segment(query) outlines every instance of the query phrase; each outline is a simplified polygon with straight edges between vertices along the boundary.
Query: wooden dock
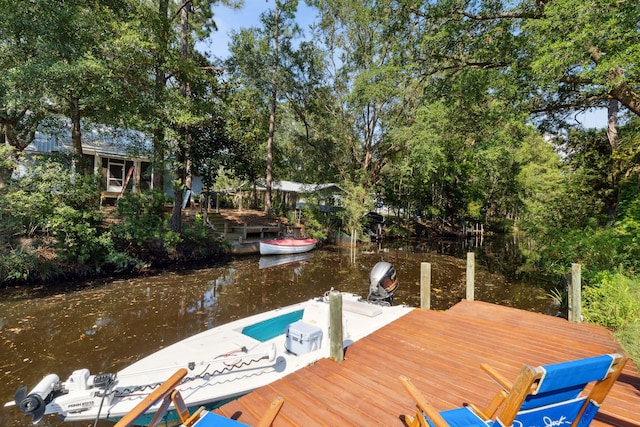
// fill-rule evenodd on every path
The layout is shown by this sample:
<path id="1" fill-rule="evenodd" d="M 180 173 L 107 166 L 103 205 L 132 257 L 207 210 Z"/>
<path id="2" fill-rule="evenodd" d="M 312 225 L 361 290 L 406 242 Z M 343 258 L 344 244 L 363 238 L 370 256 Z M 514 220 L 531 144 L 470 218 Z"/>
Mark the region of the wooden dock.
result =
<path id="1" fill-rule="evenodd" d="M 498 388 L 480 368 L 481 363 L 489 363 L 510 379 L 514 379 L 523 364 L 542 365 L 613 352 L 619 347 L 607 329 L 595 325 L 570 323 L 563 319 L 476 301 L 464 301 L 444 312 L 429 311 L 417 309 L 375 333 L 351 345 L 347 350 L 344 361 L 340 364 L 325 359 L 221 407 L 216 412 L 254 426 L 274 398 L 281 396 L 285 402 L 273 426 L 403 426 L 403 414 L 413 414 L 415 405 L 398 380 L 399 374 L 407 375 L 439 411 L 454 408 L 466 402 L 485 406 Z M 629 361 L 622 375 L 611 391 L 592 426 L 640 427 L 640 375 L 633 361 Z"/>

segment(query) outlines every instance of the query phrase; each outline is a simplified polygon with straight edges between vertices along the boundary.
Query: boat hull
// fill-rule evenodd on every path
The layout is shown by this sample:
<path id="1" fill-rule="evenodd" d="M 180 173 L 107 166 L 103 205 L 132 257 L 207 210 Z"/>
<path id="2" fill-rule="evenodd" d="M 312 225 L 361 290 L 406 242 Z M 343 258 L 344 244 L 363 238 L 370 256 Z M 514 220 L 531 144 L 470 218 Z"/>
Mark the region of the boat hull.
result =
<path id="1" fill-rule="evenodd" d="M 296 254 L 310 251 L 315 248 L 317 241 L 316 239 L 277 239 L 268 241 L 260 242 L 260 255 L 273 255 Z"/>
<path id="2" fill-rule="evenodd" d="M 86 389 L 74 390 L 52 399 L 46 406 L 46 414 L 56 414 L 66 422 L 93 421 L 99 418 L 113 420 L 123 417 L 180 368 L 186 367 L 189 372 L 182 383 L 177 387 L 188 407 L 198 407 L 232 399 L 269 384 L 289 374 L 330 355 L 329 328 L 329 303 L 327 297 L 322 297 L 241 319 L 200 333 L 174 344 L 138 361 L 118 372 L 108 389 L 92 386 L 88 370 L 82 369 L 87 374 Z M 357 295 L 343 293 L 343 347 L 347 346 L 411 311 L 410 307 L 401 306 L 385 307 L 364 301 Z M 311 330 L 322 332 L 314 334 L 315 343 L 298 354 L 287 351 L 288 330 L 300 322 L 304 324 L 299 330 L 306 331 L 305 324 Z M 160 407 L 159 402 L 148 410 L 147 414 L 154 414 Z M 75 384 L 81 381 L 66 381 Z M 108 395 L 103 401 L 101 395 Z"/>

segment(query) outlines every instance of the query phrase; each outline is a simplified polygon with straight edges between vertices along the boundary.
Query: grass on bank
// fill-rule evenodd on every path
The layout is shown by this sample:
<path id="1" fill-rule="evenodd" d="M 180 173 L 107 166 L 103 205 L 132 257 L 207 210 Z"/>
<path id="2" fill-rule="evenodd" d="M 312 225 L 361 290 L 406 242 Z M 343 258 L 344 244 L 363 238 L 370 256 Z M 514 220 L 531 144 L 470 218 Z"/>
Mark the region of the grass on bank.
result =
<path id="1" fill-rule="evenodd" d="M 620 272 L 601 272 L 594 277 L 589 285 L 583 288 L 583 312 L 585 321 L 605 326 L 612 329 L 621 345 L 630 355 L 637 365 L 640 361 L 640 276 L 629 276 Z"/>

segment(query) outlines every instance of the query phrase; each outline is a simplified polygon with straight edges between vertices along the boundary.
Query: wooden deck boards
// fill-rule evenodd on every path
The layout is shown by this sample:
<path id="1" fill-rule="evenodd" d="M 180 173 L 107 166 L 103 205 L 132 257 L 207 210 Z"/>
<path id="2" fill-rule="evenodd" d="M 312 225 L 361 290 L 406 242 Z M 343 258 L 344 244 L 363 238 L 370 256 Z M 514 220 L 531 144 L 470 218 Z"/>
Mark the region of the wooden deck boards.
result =
<path id="1" fill-rule="evenodd" d="M 373 334 L 351 345 L 347 350 L 344 362 L 338 364 L 325 359 L 219 408 L 216 412 L 254 426 L 272 400 L 280 395 L 285 402 L 273 426 L 403 426 L 403 414 L 413 414 L 414 404 L 399 382 L 398 375 L 408 375 L 438 410 L 455 408 L 466 402 L 485 406 L 498 388 L 480 369 L 480 363 L 489 363 L 510 379 L 515 378 L 522 364 L 541 365 L 597 355 L 615 351 L 619 347 L 607 329 L 589 324 L 572 324 L 563 319 L 480 302 L 463 301 L 446 312 L 416 310 Z M 592 426 L 640 427 L 640 375 L 631 360 L 619 380 L 611 391 Z"/>

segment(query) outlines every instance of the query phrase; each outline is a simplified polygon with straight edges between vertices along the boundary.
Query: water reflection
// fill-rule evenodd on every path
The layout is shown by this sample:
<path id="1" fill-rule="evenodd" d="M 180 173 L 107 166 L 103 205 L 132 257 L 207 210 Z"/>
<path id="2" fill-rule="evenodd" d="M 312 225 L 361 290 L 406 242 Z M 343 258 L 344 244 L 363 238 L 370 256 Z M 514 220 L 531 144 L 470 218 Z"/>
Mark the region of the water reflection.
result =
<path id="1" fill-rule="evenodd" d="M 294 270 L 299 274 L 301 273 L 304 262 L 314 257 L 314 253 L 310 252 L 305 253 L 285 255 L 281 255 L 261 256 L 259 262 L 259 269 L 271 268 L 288 265 L 296 264 L 297 266 Z"/>
<path id="2" fill-rule="evenodd" d="M 317 296 L 332 288 L 367 295 L 369 270 L 379 261 L 389 261 L 396 267 L 401 284 L 394 302 L 419 306 L 420 262 L 430 262 L 432 266 L 432 308 L 443 311 L 465 297 L 465 269 L 464 250 L 452 243 L 431 247 L 424 245 L 377 246 L 359 247 L 357 252 L 338 248 L 316 250 L 306 259 L 269 268 L 260 268 L 260 257 L 252 256 L 238 259 L 222 266 L 166 273 L 157 276 L 87 283 L 65 292 L 53 292 L 44 288 L 4 292 L 0 297 L 0 377 L 4 386 L 0 391 L 0 403 L 12 400 L 15 390 L 21 385 L 33 386 L 46 374 L 54 372 L 65 378 L 75 369 L 86 367 L 93 373 L 113 372 L 161 348 L 199 332 L 236 319 Z M 511 280 L 498 273 L 503 258 L 489 251 L 489 255 L 477 254 L 475 299 L 546 313 L 552 304 L 543 289 L 525 282 Z M 14 409 L 0 407 L 0 426 L 24 426 L 29 422 Z M 40 426 L 59 426 L 63 424 L 53 417 L 45 417 Z"/>

